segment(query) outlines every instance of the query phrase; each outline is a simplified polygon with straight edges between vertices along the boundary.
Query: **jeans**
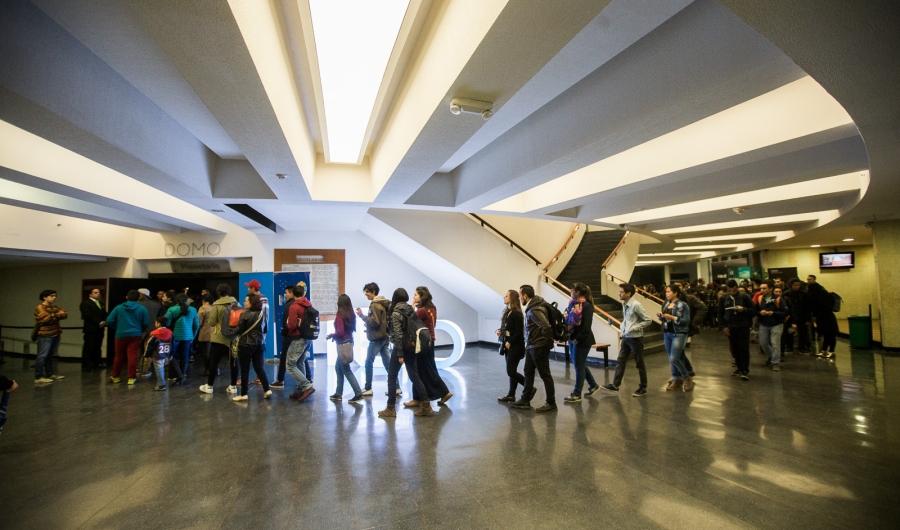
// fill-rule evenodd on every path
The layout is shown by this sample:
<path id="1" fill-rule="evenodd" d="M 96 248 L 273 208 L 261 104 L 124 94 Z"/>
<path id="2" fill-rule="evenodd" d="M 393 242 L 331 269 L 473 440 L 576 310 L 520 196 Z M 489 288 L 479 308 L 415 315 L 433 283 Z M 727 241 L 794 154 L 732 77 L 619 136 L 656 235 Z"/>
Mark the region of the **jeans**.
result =
<path id="1" fill-rule="evenodd" d="M 734 357 L 737 369 L 743 373 L 749 373 L 749 364 L 750 332 L 749 326 L 744 326 L 740 327 L 733 327 L 729 328 L 729 343 L 733 357 Z"/>
<path id="2" fill-rule="evenodd" d="M 267 374 L 264 369 L 263 358 L 265 347 L 264 343 L 257 345 L 247 345 L 239 347 L 239 357 L 241 368 L 241 395 L 247 395 L 249 374 L 251 362 L 256 373 L 263 387 L 264 391 L 269 391 L 269 383 Z"/>
<path id="3" fill-rule="evenodd" d="M 183 340 L 179 341 L 177 340 L 173 342 L 172 354 L 170 361 L 170 369 L 172 369 L 176 366 L 183 368 L 181 371 L 185 377 L 186 376 L 189 362 L 190 349 L 192 341 L 190 340 Z"/>
<path id="4" fill-rule="evenodd" d="M 287 355 L 290 345 L 294 338 L 287 336 L 283 336 L 281 343 L 281 352 L 279 362 L 279 367 L 277 372 L 276 381 L 283 382 L 285 377 L 286 371 L 286 363 Z"/>
<path id="5" fill-rule="evenodd" d="M 236 386 L 238 371 L 237 360 L 231 357 L 230 347 L 216 342 L 210 342 L 210 360 L 209 369 L 207 377 L 207 385 L 211 387 L 214 385 L 215 379 L 218 373 L 218 367 L 223 357 L 228 359 L 231 370 L 230 377 L 230 386 Z"/>
<path id="6" fill-rule="evenodd" d="M 772 326 L 759 325 L 759 341 L 760 345 L 767 356 L 772 365 L 776 365 L 780 362 L 781 352 L 781 338 L 783 331 L 783 323 Z"/>
<path id="7" fill-rule="evenodd" d="M 104 333 L 103 329 L 99 329 L 88 333 L 84 333 L 83 337 L 82 360 L 82 368 L 87 368 L 98 367 L 102 361 L 102 352 L 101 350 Z"/>
<path id="8" fill-rule="evenodd" d="M 435 359 L 434 347 L 433 343 L 427 350 L 423 351 L 418 354 L 417 365 L 419 376 L 425 386 L 427 394 L 427 398 L 419 394 L 415 386 L 413 388 L 413 400 L 427 400 L 431 401 L 438 400 L 450 393 L 448 388 L 438 372 Z"/>
<path id="9" fill-rule="evenodd" d="M 551 404 L 555 404 L 555 388 L 549 366 L 549 357 L 550 347 L 526 349 L 526 360 L 524 370 L 525 383 L 524 398 L 529 396 L 533 393 L 534 385 L 535 371 L 537 371 L 545 386 L 546 399 L 546 403 Z"/>
<path id="10" fill-rule="evenodd" d="M 614 376 L 613 385 L 618 388 L 621 385 L 627 361 L 633 354 L 635 363 L 639 373 L 640 388 L 646 389 L 647 385 L 647 376 L 643 354 L 643 343 L 641 337 L 622 337 L 615 375 Z"/>
<path id="11" fill-rule="evenodd" d="M 60 341 L 60 335 L 55 337 L 38 337 L 37 344 L 37 355 L 35 365 L 35 379 L 53 376 L 53 358 L 57 353 Z"/>
<path id="12" fill-rule="evenodd" d="M 166 386 L 165 370 L 165 366 L 170 363 L 170 359 L 158 359 L 154 358 L 152 361 L 154 366 L 157 378 L 157 384 L 161 386 Z M 176 364 L 170 368 L 176 372 L 176 377 L 180 379 L 184 378 Z"/>
<path id="13" fill-rule="evenodd" d="M 354 396 L 358 396 L 362 394 L 359 384 L 350 366 L 350 363 L 345 364 L 340 361 L 340 359 L 336 359 L 335 365 L 336 379 L 336 386 L 335 395 L 343 395 L 344 378 L 346 378 L 354 392 Z"/>
<path id="14" fill-rule="evenodd" d="M 688 375 L 688 371 L 683 361 L 684 355 L 684 350 L 687 338 L 687 334 L 681 334 L 669 332 L 664 332 L 664 339 L 665 347 L 668 356 L 673 380 L 678 380 L 682 379 Z"/>
<path id="15" fill-rule="evenodd" d="M 286 363 L 287 372 L 294 378 L 297 383 L 297 392 L 300 393 L 313 386 L 302 371 L 298 367 L 298 363 L 305 361 L 305 356 L 307 349 L 307 339 L 297 338 L 292 341 L 288 351 L 288 355 Z"/>
<path id="16" fill-rule="evenodd" d="M 586 379 L 590 389 L 598 386 L 592 374 L 587 365 L 587 358 L 591 348 L 591 344 L 575 344 L 571 339 L 568 343 L 568 348 L 572 363 L 575 369 L 575 386 L 572 394 L 581 396 L 584 383 Z"/>
<path id="17" fill-rule="evenodd" d="M 367 356 L 365 363 L 365 390 L 371 390 L 374 370 L 374 361 L 376 356 L 380 356 L 383 365 L 386 370 L 389 370 L 390 361 L 389 348 L 389 338 L 385 337 L 381 339 L 371 340 L 368 345 Z"/>
<path id="18" fill-rule="evenodd" d="M 505 356 L 506 366 L 506 372 L 509 377 L 509 391 L 507 395 L 514 398 L 518 385 L 525 386 L 525 377 L 517 371 L 519 362 L 522 360 L 523 356 L 519 353 L 518 355 L 508 351 Z"/>
<path id="19" fill-rule="evenodd" d="M 132 379 L 136 378 L 137 368 L 137 364 L 139 360 L 142 340 L 141 336 L 117 338 L 115 338 L 115 357 L 111 374 L 112 377 L 118 377 L 121 372 L 123 363 L 127 365 L 127 370 L 128 378 Z"/>

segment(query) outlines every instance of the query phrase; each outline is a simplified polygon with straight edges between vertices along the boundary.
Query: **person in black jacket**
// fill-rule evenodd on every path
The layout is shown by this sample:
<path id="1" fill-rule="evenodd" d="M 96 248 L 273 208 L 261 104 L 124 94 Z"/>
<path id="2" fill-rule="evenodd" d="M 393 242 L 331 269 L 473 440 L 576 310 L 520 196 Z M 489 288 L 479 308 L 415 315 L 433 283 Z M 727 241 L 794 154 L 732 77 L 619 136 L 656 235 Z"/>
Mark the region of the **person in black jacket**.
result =
<path id="1" fill-rule="evenodd" d="M 246 310 L 240 317 L 237 331 L 238 335 L 238 353 L 241 366 L 241 383 L 240 394 L 231 399 L 235 402 L 247 401 L 249 372 L 251 361 L 264 389 L 264 398 L 269 399 L 272 394 L 270 389 L 267 375 L 264 369 L 263 358 L 265 347 L 265 337 L 267 330 L 267 324 L 260 295 L 250 294 L 245 300 L 244 306 Z"/>
<path id="2" fill-rule="evenodd" d="M 798 278 L 793 278 L 788 283 L 788 289 L 783 295 L 790 300 L 793 313 L 792 316 L 792 323 L 796 324 L 797 336 L 797 348 L 801 354 L 808 354 L 811 350 L 809 334 L 810 313 L 807 292 L 802 289 L 804 283 Z"/>
<path id="3" fill-rule="evenodd" d="M 750 328 L 752 320 L 756 313 L 752 300 L 748 294 L 740 292 L 737 282 L 733 279 L 728 281 L 726 294 L 719 298 L 718 313 L 719 328 L 723 331 L 728 338 L 735 360 L 737 369 L 733 372 L 732 376 L 739 376 L 745 381 L 749 380 L 749 362 Z"/>
<path id="4" fill-rule="evenodd" d="M 99 289 L 93 289 L 88 298 L 81 303 L 80 308 L 83 325 L 82 371 L 88 371 L 101 368 L 102 362 L 102 345 L 106 323 L 105 321 L 108 315 L 100 299 L 101 294 Z"/>
<path id="5" fill-rule="evenodd" d="M 573 392 L 563 400 L 568 403 L 580 402 L 583 386 L 586 379 L 588 383 L 588 390 L 586 395 L 590 396 L 600 388 L 586 364 L 588 355 L 595 341 L 592 331 L 594 304 L 590 288 L 581 282 L 575 282 L 571 290 L 571 299 L 565 313 L 565 318 L 568 334 L 568 349 L 575 371 L 575 384 Z"/>
<path id="6" fill-rule="evenodd" d="M 818 283 L 815 275 L 808 275 L 807 281 L 808 285 L 808 298 L 816 326 L 816 332 L 823 336 L 823 344 L 817 355 L 829 359 L 834 358 L 834 352 L 836 345 L 837 321 L 833 311 L 834 300 L 830 292 Z"/>
<path id="7" fill-rule="evenodd" d="M 505 356 L 506 364 L 506 371 L 509 378 L 509 390 L 507 395 L 497 398 L 501 402 L 514 402 L 517 385 L 525 386 L 525 377 L 517 371 L 519 363 L 524 356 L 525 347 L 524 330 L 524 317 L 519 299 L 519 293 L 514 290 L 509 290 L 504 297 L 505 308 L 501 321 L 501 327 L 497 332 L 501 344 L 500 353 Z"/>
<path id="8" fill-rule="evenodd" d="M 555 400 L 555 387 L 549 365 L 549 354 L 553 344 L 553 338 L 547 310 L 548 303 L 541 297 L 535 294 L 533 286 L 523 285 L 520 289 L 521 300 L 526 303 L 525 310 L 525 319 L 526 359 L 524 373 L 526 383 L 521 399 L 511 404 L 512 408 L 531 409 L 530 403 L 536 393 L 534 385 L 535 371 L 539 374 L 544 384 L 546 396 L 546 403 L 534 410 L 538 412 L 549 412 L 558 410 Z"/>

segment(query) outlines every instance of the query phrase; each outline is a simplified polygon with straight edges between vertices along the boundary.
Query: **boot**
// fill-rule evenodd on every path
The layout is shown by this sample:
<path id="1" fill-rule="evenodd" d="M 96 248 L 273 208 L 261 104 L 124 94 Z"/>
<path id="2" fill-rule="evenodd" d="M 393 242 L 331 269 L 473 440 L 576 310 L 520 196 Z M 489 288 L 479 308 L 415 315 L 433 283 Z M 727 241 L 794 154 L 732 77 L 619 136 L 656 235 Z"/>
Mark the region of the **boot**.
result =
<path id="1" fill-rule="evenodd" d="M 394 407 L 392 406 L 388 406 L 383 410 L 378 412 L 378 416 L 381 417 L 385 418 L 390 417 L 396 417 L 396 412 Z"/>
<path id="2" fill-rule="evenodd" d="M 417 400 L 413 399 L 413 400 L 403 403 L 404 407 L 408 408 L 412 408 L 419 407 L 421 403 L 419 400 Z"/>
<path id="3" fill-rule="evenodd" d="M 434 411 L 432 408 L 430 401 L 421 401 L 419 410 L 414 413 L 414 416 L 420 416 L 418 417 L 426 416 L 430 416 Z"/>
<path id="4" fill-rule="evenodd" d="M 666 390 L 671 391 L 682 390 L 683 386 L 683 380 L 680 379 L 672 381 L 672 385 Z"/>
<path id="5" fill-rule="evenodd" d="M 689 376 L 684 379 L 683 386 L 683 391 L 687 392 L 688 391 L 692 390 L 693 386 L 694 386 L 693 381 L 693 377 Z"/>

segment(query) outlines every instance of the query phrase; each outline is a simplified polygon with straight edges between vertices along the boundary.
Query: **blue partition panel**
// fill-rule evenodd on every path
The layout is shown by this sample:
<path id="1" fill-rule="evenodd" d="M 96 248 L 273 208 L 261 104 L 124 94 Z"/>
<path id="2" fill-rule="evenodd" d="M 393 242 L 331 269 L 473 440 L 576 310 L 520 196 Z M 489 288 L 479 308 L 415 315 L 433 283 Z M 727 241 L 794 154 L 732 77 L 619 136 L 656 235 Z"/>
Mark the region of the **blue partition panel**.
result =
<path id="1" fill-rule="evenodd" d="M 237 299 L 239 304 L 243 304 L 244 300 L 248 293 L 248 290 L 245 284 L 253 280 L 259 281 L 261 285 L 260 292 L 267 297 L 269 301 L 268 332 L 266 336 L 266 341 L 265 358 L 274 358 L 276 337 L 274 307 L 276 303 L 276 293 L 274 287 L 274 272 L 239 273 L 239 289 Z"/>

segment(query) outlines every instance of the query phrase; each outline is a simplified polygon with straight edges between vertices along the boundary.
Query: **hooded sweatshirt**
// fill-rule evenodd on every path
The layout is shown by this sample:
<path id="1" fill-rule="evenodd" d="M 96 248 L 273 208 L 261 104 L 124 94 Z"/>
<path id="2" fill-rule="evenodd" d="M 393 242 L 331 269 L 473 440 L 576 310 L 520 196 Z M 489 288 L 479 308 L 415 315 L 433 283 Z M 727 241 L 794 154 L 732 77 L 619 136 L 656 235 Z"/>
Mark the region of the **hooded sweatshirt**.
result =
<path id="1" fill-rule="evenodd" d="M 366 332 L 368 340 L 381 340 L 388 336 L 388 324 L 387 311 L 390 305 L 390 301 L 384 297 L 379 295 L 374 298 L 370 304 L 369 309 L 368 316 L 363 316 L 362 318 L 366 328 Z"/>
<path id="2" fill-rule="evenodd" d="M 227 346 L 231 346 L 232 340 L 221 334 L 220 326 L 226 307 L 232 304 L 237 300 L 233 297 L 230 296 L 217 299 L 212 305 L 207 322 L 210 327 L 214 328 L 210 341 Z"/>
<path id="3" fill-rule="evenodd" d="M 115 307 L 108 317 L 107 322 L 108 326 L 115 326 L 115 339 L 143 336 L 143 331 L 150 325 L 150 316 L 146 308 L 137 302 L 132 301 L 128 301 Z"/>
<path id="4" fill-rule="evenodd" d="M 301 332 L 299 326 L 305 314 L 305 309 L 311 306 L 310 301 L 304 297 L 299 298 L 295 298 L 288 311 L 288 316 L 286 325 L 288 332 L 288 336 L 294 338 L 300 338 Z"/>
<path id="5" fill-rule="evenodd" d="M 155 328 L 150 334 L 151 338 L 147 344 L 146 355 L 158 360 L 162 360 L 168 358 L 171 353 L 171 342 L 173 335 L 172 331 L 165 327 Z"/>
<path id="6" fill-rule="evenodd" d="M 199 319 L 197 311 L 194 307 L 188 305 L 188 315 L 182 315 L 180 305 L 176 304 L 170 307 L 165 316 L 167 319 L 167 325 L 171 327 L 174 321 L 173 331 L 175 340 L 180 341 L 188 341 L 193 340 L 199 329 Z"/>

